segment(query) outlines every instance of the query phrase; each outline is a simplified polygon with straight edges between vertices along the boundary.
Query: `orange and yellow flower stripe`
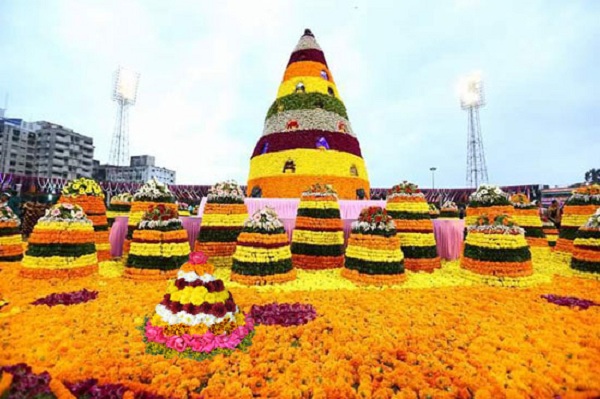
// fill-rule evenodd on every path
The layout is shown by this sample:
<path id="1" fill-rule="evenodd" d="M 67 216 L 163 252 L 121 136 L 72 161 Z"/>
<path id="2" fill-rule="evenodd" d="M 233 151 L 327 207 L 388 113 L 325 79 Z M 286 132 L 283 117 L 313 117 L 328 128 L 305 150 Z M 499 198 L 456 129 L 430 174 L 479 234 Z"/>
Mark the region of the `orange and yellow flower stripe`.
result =
<path id="1" fill-rule="evenodd" d="M 400 247 L 400 239 L 397 235 L 392 237 L 386 237 L 375 235 L 364 234 L 356 233 L 352 233 L 348 240 L 348 246 L 357 246 L 377 250 L 398 250 Z"/>
<path id="2" fill-rule="evenodd" d="M 334 82 L 326 80 L 320 77 L 306 76 L 296 76 L 286 80 L 281 83 L 278 90 L 277 97 L 278 99 L 282 97 L 287 96 L 296 92 L 296 87 L 298 83 L 302 83 L 304 85 L 306 93 L 319 93 L 329 95 L 329 89 L 333 90 L 334 96 L 341 101 L 341 99 L 337 88 Z"/>
<path id="3" fill-rule="evenodd" d="M 296 280 L 296 269 L 293 269 L 286 273 L 269 275 L 260 276 L 244 275 L 231 272 L 231 281 L 246 285 L 256 285 L 279 284 L 284 283 L 290 281 Z"/>
<path id="4" fill-rule="evenodd" d="M 324 71 L 328 74 L 329 82 L 334 83 L 332 75 L 328 68 L 323 64 L 319 62 L 311 61 L 302 61 L 300 62 L 296 62 L 289 65 L 286 70 L 282 81 L 286 81 L 294 78 L 301 77 L 317 77 L 322 79 L 321 72 Z"/>
<path id="5" fill-rule="evenodd" d="M 394 219 L 395 226 L 398 232 L 414 232 L 433 231 L 433 222 L 429 219 L 412 220 L 406 219 Z"/>
<path id="6" fill-rule="evenodd" d="M 48 279 L 55 278 L 67 280 L 67 279 L 83 277 L 95 274 L 98 270 L 98 265 L 96 264 L 86 266 L 68 269 L 41 269 L 21 268 L 20 273 L 21 277 L 36 279 Z"/>
<path id="7" fill-rule="evenodd" d="M 256 177 L 248 181 L 247 195 L 251 194 L 252 187 L 259 186 L 262 190 L 263 198 L 299 198 L 306 187 L 319 182 L 326 184 L 331 184 L 336 190 L 340 199 L 351 199 L 353 200 L 357 198 L 357 190 L 362 189 L 365 193 L 367 200 L 369 197 L 370 187 L 368 179 L 359 177 L 346 177 L 327 175 L 313 175 L 281 174 L 274 176 Z"/>
<path id="8" fill-rule="evenodd" d="M 582 261 L 592 262 L 596 262 L 600 263 L 600 247 L 595 249 L 585 248 L 581 248 L 576 245 L 573 251 L 573 258 Z"/>
<path id="9" fill-rule="evenodd" d="M 127 267 L 122 274 L 127 278 L 132 280 L 145 281 L 163 281 L 167 279 L 175 278 L 177 276 L 178 270 L 174 270 L 164 271 L 157 269 L 140 269 Z"/>
<path id="10" fill-rule="evenodd" d="M 183 230 L 164 231 L 152 230 L 138 230 L 134 231 L 133 236 L 134 240 L 145 242 L 165 242 L 180 241 L 184 240 L 187 242 L 187 231 Z"/>
<path id="11" fill-rule="evenodd" d="M 344 255 L 336 256 L 318 256 L 298 254 L 292 254 L 292 262 L 294 266 L 301 269 L 310 270 L 322 270 L 326 269 L 339 268 L 343 266 L 344 260 Z"/>
<path id="12" fill-rule="evenodd" d="M 398 274 L 384 275 L 371 275 L 358 272 L 359 271 L 343 268 L 341 272 L 341 275 L 356 284 L 365 286 L 370 285 L 391 285 L 400 284 L 404 282 L 407 278 L 405 273 Z"/>
<path id="13" fill-rule="evenodd" d="M 465 269 L 479 274 L 502 277 L 522 277 L 531 275 L 533 272 L 532 261 L 530 260 L 523 262 L 494 262 L 477 260 L 462 256 L 461 259 L 461 267 Z"/>
<path id="14" fill-rule="evenodd" d="M 91 243 L 95 242 L 95 235 L 93 229 L 90 225 L 90 229 L 84 230 L 69 231 L 67 230 L 41 229 L 36 227 L 29 238 L 29 243 L 36 244 L 64 243 L 68 244 L 83 243 Z"/>
<path id="15" fill-rule="evenodd" d="M 229 215 L 242 214 L 247 215 L 247 209 L 245 204 L 230 204 L 210 203 L 206 203 L 204 210 L 204 215 L 211 214 Z"/>

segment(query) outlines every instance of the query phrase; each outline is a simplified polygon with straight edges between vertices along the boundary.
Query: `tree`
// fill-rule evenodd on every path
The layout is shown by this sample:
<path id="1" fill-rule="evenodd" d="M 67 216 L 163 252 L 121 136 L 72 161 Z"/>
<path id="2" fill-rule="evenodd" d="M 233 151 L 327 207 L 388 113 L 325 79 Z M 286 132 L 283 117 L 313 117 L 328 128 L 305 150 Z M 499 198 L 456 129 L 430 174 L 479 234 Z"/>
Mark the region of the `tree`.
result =
<path id="1" fill-rule="evenodd" d="M 588 183 L 600 183 L 600 169 L 596 169 L 595 168 L 591 169 L 585 173 L 585 181 Z"/>

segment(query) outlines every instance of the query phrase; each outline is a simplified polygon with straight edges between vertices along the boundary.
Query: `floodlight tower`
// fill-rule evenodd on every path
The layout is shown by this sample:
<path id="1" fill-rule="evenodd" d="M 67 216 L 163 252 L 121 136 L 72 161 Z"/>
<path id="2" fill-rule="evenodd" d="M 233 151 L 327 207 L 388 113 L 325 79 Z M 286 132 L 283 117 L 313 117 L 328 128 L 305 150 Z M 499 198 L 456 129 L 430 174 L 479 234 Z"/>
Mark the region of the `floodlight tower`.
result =
<path id="1" fill-rule="evenodd" d="M 135 104 L 137 96 L 137 92 L 140 74 L 136 72 L 120 67 L 114 73 L 113 101 L 117 102 L 117 110 L 114 131 L 112 139 L 109 157 L 109 164 L 120 166 L 129 164 L 129 107 Z"/>
<path id="2" fill-rule="evenodd" d="M 483 86 L 483 81 L 480 72 L 474 72 L 460 79 L 459 84 L 459 89 L 461 108 L 467 111 L 468 117 L 468 125 L 467 165 L 466 182 L 468 187 L 478 187 L 480 183 L 488 183 L 488 176 L 484 151 L 479 113 L 479 109 L 485 105 L 485 100 Z"/>

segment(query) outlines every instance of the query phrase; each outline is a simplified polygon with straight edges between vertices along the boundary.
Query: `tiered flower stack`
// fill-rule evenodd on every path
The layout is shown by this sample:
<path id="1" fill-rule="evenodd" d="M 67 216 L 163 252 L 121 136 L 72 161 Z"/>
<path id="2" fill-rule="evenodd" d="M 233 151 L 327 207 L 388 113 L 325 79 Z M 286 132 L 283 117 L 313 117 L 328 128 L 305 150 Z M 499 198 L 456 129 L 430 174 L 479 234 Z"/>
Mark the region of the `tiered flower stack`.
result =
<path id="1" fill-rule="evenodd" d="M 404 256 L 404 264 L 407 270 L 431 272 L 441 267 L 441 262 L 437 252 L 436 243 L 433 231 L 433 224 L 429 215 L 429 208 L 425 197 L 416 184 L 404 181 L 403 183 L 395 186 L 388 191 L 386 207 L 387 214 L 393 217 Z"/>
<path id="2" fill-rule="evenodd" d="M 396 232 L 396 226 L 391 216 L 382 207 L 370 207 L 362 210 L 357 221 L 353 222 L 345 257 L 345 266 L 342 272 L 342 276 L 359 285 L 386 285 L 401 284 L 406 278 L 404 271 L 404 257 L 400 247 L 400 239 Z"/>
<path id="3" fill-rule="evenodd" d="M 577 275 L 588 276 L 600 279 L 600 207 L 595 214 L 590 217 L 584 226 L 580 227 L 575 238 L 573 254 L 571 261 L 571 268 L 579 273 Z"/>
<path id="4" fill-rule="evenodd" d="M 466 212 L 466 225 L 472 225 L 476 223 L 481 215 L 485 215 L 491 217 L 502 214 L 510 216 L 515 212 L 507 194 L 498 187 L 493 185 L 481 184 L 476 191 L 469 196 L 469 203 Z"/>
<path id="5" fill-rule="evenodd" d="M 111 197 L 108 209 L 107 210 L 107 219 L 109 226 L 112 226 L 114 222 L 116 217 L 125 217 L 129 216 L 132 201 L 134 197 L 129 193 L 121 193 Z"/>
<path id="6" fill-rule="evenodd" d="M 534 256 L 536 255 L 536 251 L 548 252 L 549 249 L 548 242 L 543 231 L 542 224 L 539 214 L 539 209 L 537 205 L 531 202 L 525 194 L 519 193 L 511 196 L 510 201 L 514 208 L 514 214 L 513 219 L 516 224 L 525 230 L 525 236 Z"/>
<path id="7" fill-rule="evenodd" d="M 189 205 L 185 202 L 183 202 L 177 201 L 178 211 L 179 215 L 182 216 L 190 216 Z"/>
<path id="8" fill-rule="evenodd" d="M 225 287 L 223 281 L 213 276 L 214 269 L 212 265 L 206 262 L 206 256 L 200 253 L 192 253 L 189 262 L 184 264 L 177 273 L 176 280 L 170 281 L 164 298 L 156 307 L 154 316 L 147 321 L 144 327 L 144 341 L 147 347 L 147 353 L 169 356 L 176 355 L 197 360 L 202 360 L 219 353 L 227 353 L 237 348 L 244 348 L 251 344 L 251 340 L 254 333 L 254 321 L 242 313 L 235 303 L 231 294 Z"/>
<path id="9" fill-rule="evenodd" d="M 133 199 L 128 220 L 128 230 L 123 251 L 124 255 L 129 252 L 129 249 L 134 230 L 136 230 L 145 213 L 148 211 L 149 207 L 160 204 L 176 212 L 177 208 L 174 196 L 166 185 L 153 178 L 139 188 L 137 192 L 133 195 Z"/>
<path id="10" fill-rule="evenodd" d="M 429 208 L 429 214 L 431 219 L 435 219 L 439 217 L 441 212 L 440 211 L 437 206 L 433 203 L 430 203 L 428 204 Z"/>
<path id="11" fill-rule="evenodd" d="M 350 123 L 346 109 L 327 64 L 324 54 L 311 31 L 307 29 L 299 41 L 290 58 L 276 99 L 267 112 L 262 136 L 255 146 L 251 159 L 246 195 L 260 195 L 265 198 L 299 198 L 306 187 L 319 182 L 333 185 L 341 199 L 368 198 L 370 191 L 369 179 L 359 143 Z"/>
<path id="12" fill-rule="evenodd" d="M 549 218 L 545 215 L 541 217 L 542 227 L 544 233 L 547 239 L 549 247 L 554 250 L 556 243 L 558 239 L 559 231 L 554 223 L 548 219 Z"/>
<path id="13" fill-rule="evenodd" d="M 266 207 L 256 211 L 244 224 L 242 231 L 238 236 L 236 249 L 233 258 L 231 280 L 246 285 L 257 285 L 281 283 L 296 279 L 296 271 L 293 267 L 289 242 L 285 229 L 276 212 L 272 208 Z"/>
<path id="14" fill-rule="evenodd" d="M 204 252 L 209 258 L 209 262 L 216 267 L 225 267 L 230 268 L 232 264 L 232 257 L 236 248 L 236 241 L 248 216 L 248 212 L 244 200 L 244 193 L 240 186 L 234 181 L 227 181 L 218 183 L 210 188 L 203 213 L 201 226 L 195 246 L 195 251 Z"/>
<path id="15" fill-rule="evenodd" d="M 98 262 L 103 262 L 111 260 L 109 237 L 109 230 L 104 199 L 105 198 L 101 188 L 95 180 L 86 178 L 78 178 L 67 183 L 63 188 L 61 194 L 60 202 L 78 205 L 82 208 L 87 218 L 92 221 L 95 233 L 95 239 Z"/>
<path id="16" fill-rule="evenodd" d="M 460 262 L 461 268 L 469 272 L 464 274 L 468 279 L 493 285 L 514 286 L 525 285 L 533 281 L 524 278 L 533 275 L 533 269 L 530 250 L 525 235 L 525 231 L 514 223 L 509 216 L 502 214 L 494 217 L 483 214 L 477 217 L 476 221 L 467 227 L 468 232 L 465 243 L 462 257 Z"/>
<path id="17" fill-rule="evenodd" d="M 600 205 L 600 185 L 595 184 L 593 185 L 580 187 L 574 190 L 564 206 L 559 234 L 554 253 L 561 259 L 569 261 L 573 251 L 573 242 L 577 235 L 578 229 L 586 223 Z"/>
<path id="18" fill-rule="evenodd" d="M 46 211 L 46 215 L 38 220 L 29 239 L 29 245 L 22 262 L 21 276 L 40 279 L 55 278 L 63 278 L 63 279 L 86 276 L 95 273 L 98 269 L 98 261 L 96 251 L 94 228 L 93 224 L 86 216 L 81 206 L 68 203 L 59 203 Z"/>
<path id="19" fill-rule="evenodd" d="M 6 265 L 17 264 L 23 259 L 23 245 L 20 227 L 21 223 L 19 219 L 8 206 L 0 207 L 0 266 Z"/>
<path id="20" fill-rule="evenodd" d="M 442 205 L 439 217 L 442 218 L 447 218 L 454 219 L 459 217 L 459 213 L 458 206 L 452 201 L 445 201 Z"/>
<path id="21" fill-rule="evenodd" d="M 292 261 L 295 268 L 320 270 L 321 269 L 341 268 L 344 264 L 344 240 L 343 223 L 341 219 L 337 195 L 334 189 L 329 185 L 315 184 L 302 194 L 297 213 L 296 224 L 293 232 L 291 248 Z"/>
<path id="22" fill-rule="evenodd" d="M 137 229 L 133 232 L 133 238 L 124 273 L 126 277 L 139 280 L 157 280 L 175 277 L 179 268 L 187 261 L 190 251 L 187 233 L 183 228 L 176 210 L 163 204 L 150 205 L 139 224 Z"/>

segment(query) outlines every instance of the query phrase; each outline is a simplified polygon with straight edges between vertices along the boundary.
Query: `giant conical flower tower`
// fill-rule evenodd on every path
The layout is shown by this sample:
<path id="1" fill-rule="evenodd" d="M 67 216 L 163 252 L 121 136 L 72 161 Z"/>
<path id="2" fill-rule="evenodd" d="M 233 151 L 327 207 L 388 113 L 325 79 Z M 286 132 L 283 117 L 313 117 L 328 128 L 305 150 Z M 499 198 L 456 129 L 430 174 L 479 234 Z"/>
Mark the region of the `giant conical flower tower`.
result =
<path id="1" fill-rule="evenodd" d="M 257 144 L 252 155 L 247 191 L 248 195 L 276 198 L 299 198 L 305 188 L 319 182 L 332 185 L 341 199 L 365 198 L 369 196 L 369 183 L 365 163 L 362 157 L 359 143 L 351 127 L 344 104 L 341 100 L 323 53 L 311 31 L 307 29 L 292 53 L 275 101 L 267 112 L 263 135 Z"/>

